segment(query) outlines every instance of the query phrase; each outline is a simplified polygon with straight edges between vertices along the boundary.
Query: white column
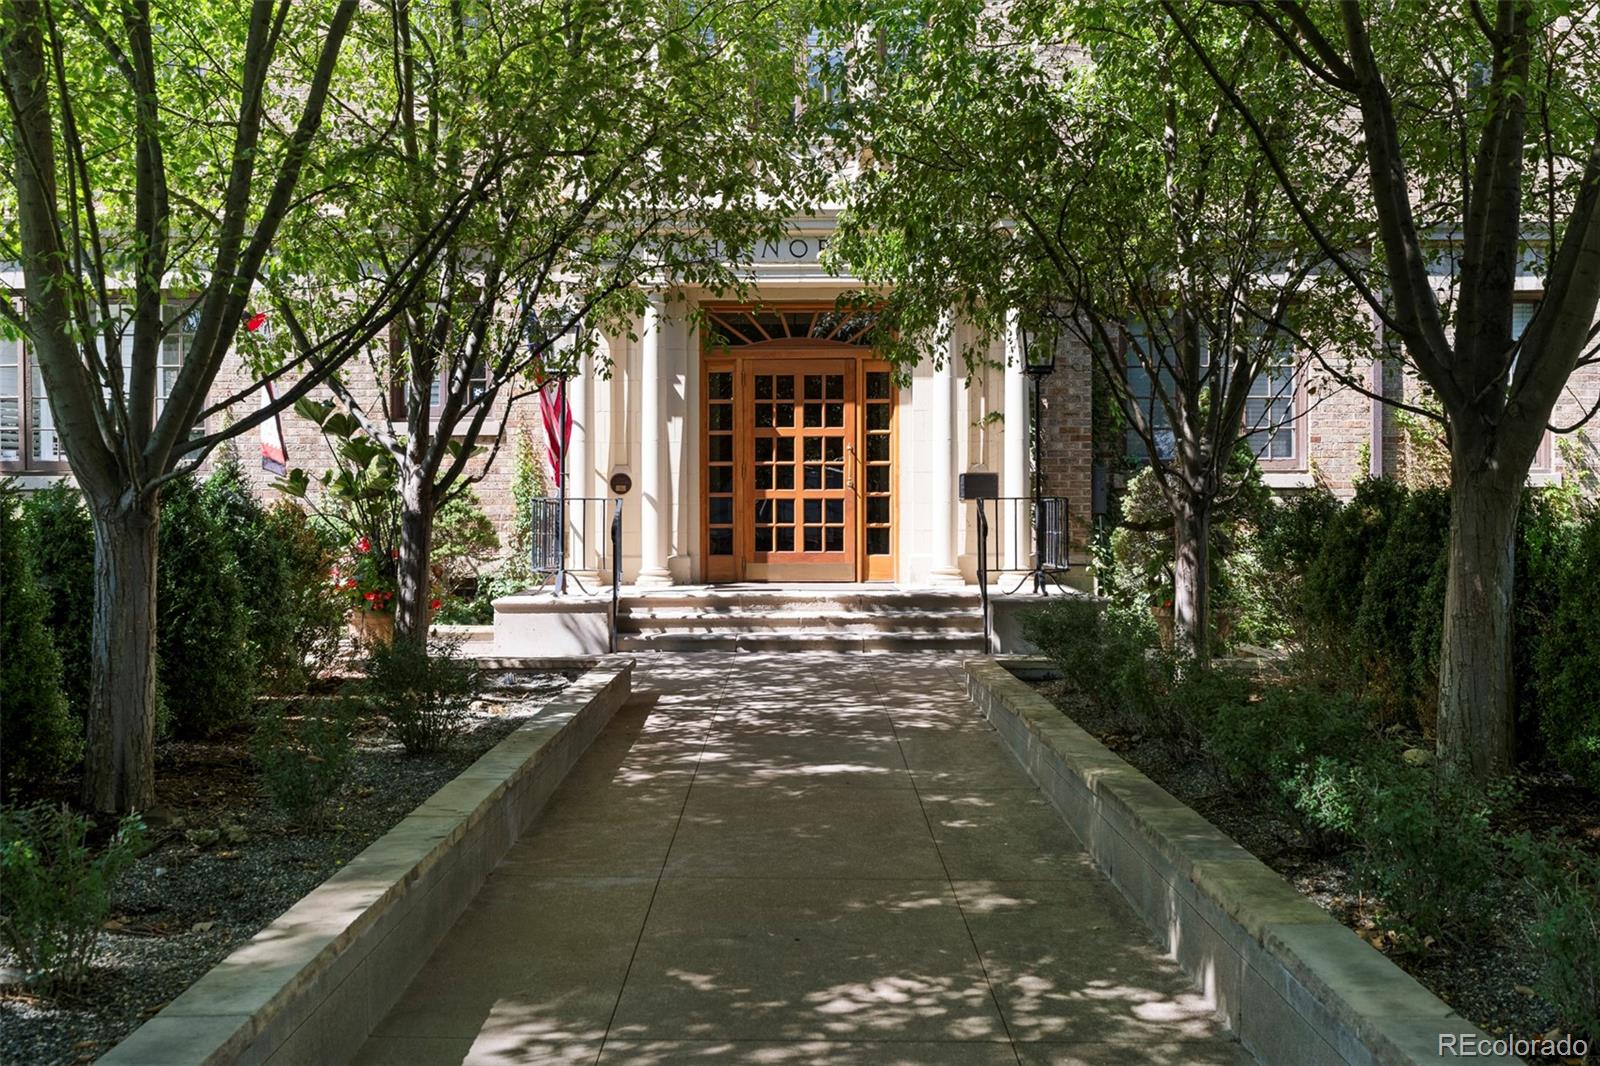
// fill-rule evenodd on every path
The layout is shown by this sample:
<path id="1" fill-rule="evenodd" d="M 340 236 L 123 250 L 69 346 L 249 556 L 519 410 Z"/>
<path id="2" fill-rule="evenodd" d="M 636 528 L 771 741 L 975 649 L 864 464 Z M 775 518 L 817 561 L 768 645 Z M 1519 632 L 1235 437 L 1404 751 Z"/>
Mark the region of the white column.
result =
<path id="1" fill-rule="evenodd" d="M 593 372 L 593 357 L 586 352 L 581 358 L 573 376 L 568 383 L 568 402 L 573 422 L 569 461 L 567 465 L 569 497 L 583 498 L 594 495 L 594 450 L 591 436 L 593 424 L 591 376 Z M 568 562 L 571 569 L 590 572 L 597 564 L 597 549 L 604 530 L 594 524 L 600 520 L 599 511 L 592 504 L 576 503 L 568 506 L 569 545 L 574 557 Z M 587 542 L 580 539 L 586 531 L 589 537 Z"/>
<path id="2" fill-rule="evenodd" d="M 1027 381 L 1020 345 L 1018 313 L 1014 310 L 1007 312 L 1003 398 L 1003 435 L 1002 496 L 1014 498 L 1029 496 L 1029 449 L 1031 414 Z M 1031 538 L 1026 534 L 1027 511 L 1016 504 L 1005 504 L 1006 511 L 999 517 L 999 534 L 1005 537 L 1005 565 L 1017 569 L 1027 568 L 1031 561 Z"/>
<path id="3" fill-rule="evenodd" d="M 960 347 L 957 339 L 955 324 L 951 321 L 946 339 L 943 364 L 936 368 L 932 378 L 929 411 L 932 450 L 926 497 L 931 510 L 930 536 L 931 580 L 935 585 L 964 583 L 956 561 L 954 538 L 954 521 L 956 508 L 962 505 L 957 500 L 955 477 L 956 449 L 956 390 L 959 386 Z"/>
<path id="4" fill-rule="evenodd" d="M 638 586 L 657 586 L 671 584 L 670 572 L 667 567 L 667 537 L 670 520 L 670 500 L 666 498 L 667 480 L 664 472 L 666 427 L 662 392 L 666 386 L 662 372 L 663 355 L 662 346 L 663 307 L 659 296 L 650 296 L 642 319 L 639 394 L 640 463 L 637 492 L 640 529 L 640 569 L 637 581 Z"/>
<path id="5" fill-rule="evenodd" d="M 695 542 L 688 530 L 692 509 L 689 501 L 699 499 L 693 482 L 688 412 L 692 409 L 695 396 L 695 376 L 691 371 L 689 325 L 683 315 L 667 320 L 663 327 L 661 384 L 663 392 L 664 439 L 666 495 L 671 502 L 665 550 L 666 566 L 674 584 L 687 584 L 691 579 L 691 559 L 689 546 Z"/>

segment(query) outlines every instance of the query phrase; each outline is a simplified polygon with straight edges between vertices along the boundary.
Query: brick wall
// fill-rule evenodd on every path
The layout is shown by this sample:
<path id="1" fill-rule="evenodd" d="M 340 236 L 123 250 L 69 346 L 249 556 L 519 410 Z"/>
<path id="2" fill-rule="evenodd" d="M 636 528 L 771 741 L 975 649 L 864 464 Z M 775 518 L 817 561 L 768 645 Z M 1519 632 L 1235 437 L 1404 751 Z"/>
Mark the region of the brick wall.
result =
<path id="1" fill-rule="evenodd" d="M 483 475 L 474 488 L 483 510 L 505 544 L 514 525 L 512 489 L 516 436 L 529 433 L 537 459 L 548 467 L 543 428 L 537 397 L 526 397 L 512 409 L 501 448 L 491 461 L 488 451 L 493 435 L 487 428 L 482 442 L 485 454 L 474 459 L 468 469 L 470 475 Z M 333 467 L 330 448 L 315 424 L 288 410 L 280 418 L 290 468 L 302 468 L 314 476 Z M 249 430 L 234 442 L 259 496 L 270 501 L 279 495 L 270 487 L 275 476 L 262 469 L 259 460 L 259 430 Z M 352 361 L 347 379 L 359 402 L 372 414 L 382 411 L 377 383 L 361 361 Z M 241 359 L 230 353 L 211 392 L 219 400 L 248 386 L 253 379 Z M 256 402 L 231 407 L 229 413 L 240 418 L 257 408 Z M 213 430 L 225 422 L 229 414 L 218 414 L 207 425 Z M 329 390 L 320 387 L 311 394 L 314 399 L 331 400 Z M 218 454 L 214 452 L 203 469 L 213 469 Z"/>
<path id="2" fill-rule="evenodd" d="M 1372 400 L 1361 391 L 1340 384 L 1330 373 L 1316 366 L 1307 368 L 1303 402 L 1301 455 L 1291 469 L 1269 471 L 1267 482 L 1286 492 L 1316 483 L 1344 497 L 1352 495 L 1356 481 L 1369 474 L 1372 436 Z M 1448 476 L 1447 455 L 1439 446 L 1424 443 L 1432 431 L 1423 418 L 1386 403 L 1379 412 L 1382 426 L 1381 469 L 1384 475 L 1416 484 L 1440 482 Z M 1600 420 L 1550 440 L 1530 474 L 1531 484 L 1578 477 L 1591 493 L 1600 491 Z M 1073 485 L 1078 462 L 1088 463 L 1089 456 L 1074 450 L 1079 432 L 1088 432 L 1087 400 L 1079 409 L 1070 398 L 1067 382 L 1052 379 L 1045 396 L 1069 412 L 1059 422 L 1054 412 L 1046 414 L 1046 476 Z M 1558 426 L 1574 425 L 1600 403 L 1600 364 L 1577 369 L 1553 412 L 1552 423 Z M 1383 395 L 1416 404 L 1423 398 L 1423 385 L 1414 373 L 1391 359 L 1382 367 Z M 1121 442 L 1117 439 L 1097 442 L 1101 456 L 1114 455 Z M 1357 364 L 1341 372 L 1355 375 L 1363 386 L 1370 380 L 1365 369 Z M 1081 395 L 1088 396 L 1087 379 Z"/>
<path id="3" fill-rule="evenodd" d="M 1385 475 L 1414 483 L 1441 482 L 1448 477 L 1442 445 L 1426 442 L 1439 431 L 1429 429 L 1422 418 L 1390 405 L 1383 410 L 1384 438 L 1383 470 Z M 1577 478 L 1593 493 L 1600 487 L 1600 420 L 1563 434 L 1551 433 L 1529 475 L 1532 483 L 1546 483 L 1558 479 Z M 1553 410 L 1550 424 L 1559 427 L 1575 426 L 1600 403 L 1600 364 L 1579 367 L 1573 374 Z M 1414 371 L 1391 361 L 1385 368 L 1385 395 L 1416 404 L 1423 400 L 1424 386 Z"/>
<path id="4" fill-rule="evenodd" d="M 1063 342 L 1054 372 L 1044 379 L 1041 458 L 1044 496 L 1063 495 L 1068 497 L 1071 523 L 1072 558 L 1075 563 L 1087 558 L 1087 545 L 1093 522 L 1092 475 L 1094 448 L 1092 413 L 1092 358 L 1087 347 L 1076 338 Z"/>
<path id="5" fill-rule="evenodd" d="M 1316 481 L 1341 495 L 1352 494 L 1355 481 L 1368 473 L 1368 449 L 1371 439 L 1371 400 L 1358 390 L 1342 385 L 1326 370 L 1314 365 L 1305 369 L 1303 432 L 1304 438 L 1296 466 L 1314 477 Z"/>

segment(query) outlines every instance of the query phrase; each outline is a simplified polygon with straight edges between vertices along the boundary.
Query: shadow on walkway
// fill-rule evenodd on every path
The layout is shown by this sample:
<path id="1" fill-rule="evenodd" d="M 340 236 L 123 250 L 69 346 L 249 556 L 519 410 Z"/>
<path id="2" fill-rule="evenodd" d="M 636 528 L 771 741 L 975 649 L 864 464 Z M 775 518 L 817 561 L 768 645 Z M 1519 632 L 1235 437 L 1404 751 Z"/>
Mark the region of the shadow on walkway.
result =
<path id="1" fill-rule="evenodd" d="M 1224 1032 L 1209 1003 L 1159 950 L 967 699 L 959 661 L 925 656 L 642 656 L 635 674 L 635 692 L 508 856 L 356 1059 L 358 1064 L 733 1063 L 766 1064 L 1244 1064 L 1252 1061 Z"/>

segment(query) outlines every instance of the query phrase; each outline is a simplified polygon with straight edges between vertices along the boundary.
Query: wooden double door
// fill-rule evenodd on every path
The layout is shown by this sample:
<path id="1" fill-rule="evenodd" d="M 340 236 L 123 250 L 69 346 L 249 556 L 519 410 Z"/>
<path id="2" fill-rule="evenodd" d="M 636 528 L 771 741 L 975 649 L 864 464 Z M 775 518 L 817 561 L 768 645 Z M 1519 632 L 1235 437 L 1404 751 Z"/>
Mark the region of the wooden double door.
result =
<path id="1" fill-rule="evenodd" d="M 705 386 L 705 566 L 707 581 L 836 581 L 885 580 L 894 577 L 894 391 L 887 364 L 851 353 L 842 357 L 826 353 L 766 354 L 707 360 Z"/>

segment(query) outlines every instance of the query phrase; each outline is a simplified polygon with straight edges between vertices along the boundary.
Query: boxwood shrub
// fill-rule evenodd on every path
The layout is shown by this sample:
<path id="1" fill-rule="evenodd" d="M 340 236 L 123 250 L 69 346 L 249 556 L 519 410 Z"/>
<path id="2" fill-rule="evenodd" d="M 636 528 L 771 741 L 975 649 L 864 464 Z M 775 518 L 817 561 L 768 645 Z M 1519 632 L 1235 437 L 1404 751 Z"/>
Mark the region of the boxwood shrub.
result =
<path id="1" fill-rule="evenodd" d="M 31 529 L 35 571 L 48 602 L 47 625 L 62 661 L 63 687 L 70 709 L 81 720 L 86 719 L 89 697 L 92 626 L 93 622 L 95 537 L 92 520 L 79 491 L 63 481 L 46 488 L 24 494 L 22 507 Z"/>
<path id="2" fill-rule="evenodd" d="M 39 585 L 33 559 L 31 530 L 27 529 L 15 491 L 0 485 L 0 754 L 0 792 L 9 797 L 67 771 L 80 755 L 81 725 L 70 715 L 62 687 L 62 666 L 48 627 L 49 600 Z"/>
<path id="3" fill-rule="evenodd" d="M 1600 792 L 1600 509 L 1595 509 L 1584 520 L 1576 556 L 1565 571 L 1554 609 L 1540 636 L 1534 656 L 1533 687 L 1537 703 L 1539 733 L 1550 755 L 1567 771 L 1590 788 Z"/>
<path id="4" fill-rule="evenodd" d="M 173 733 L 191 738 L 214 735 L 244 719 L 256 692 L 257 665 L 249 636 L 250 618 L 236 556 L 223 524 L 206 492 L 189 478 L 172 481 L 164 490 L 161 513 L 157 619 L 158 681 L 166 722 Z"/>

